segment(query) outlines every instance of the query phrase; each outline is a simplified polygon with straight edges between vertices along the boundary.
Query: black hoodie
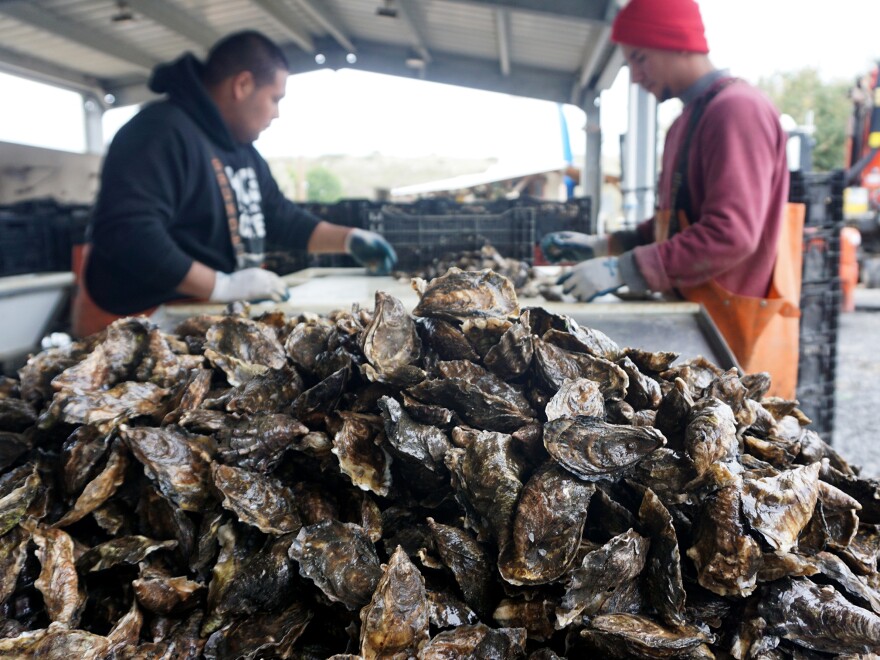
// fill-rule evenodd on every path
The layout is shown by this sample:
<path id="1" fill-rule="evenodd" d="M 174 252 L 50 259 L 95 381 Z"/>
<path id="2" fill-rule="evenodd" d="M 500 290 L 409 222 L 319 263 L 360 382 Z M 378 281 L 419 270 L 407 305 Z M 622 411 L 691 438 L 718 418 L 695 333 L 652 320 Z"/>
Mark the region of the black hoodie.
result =
<path id="1" fill-rule="evenodd" d="M 182 297 L 175 291 L 195 259 L 222 273 L 259 264 L 265 240 L 292 248 L 305 248 L 318 219 L 283 197 L 265 161 L 251 144 L 236 143 L 201 81 L 202 64 L 189 53 L 170 64 L 157 66 L 149 83 L 151 91 L 167 95 L 167 99 L 149 104 L 118 131 L 111 144 L 103 166 L 100 189 L 91 225 L 91 249 L 85 281 L 92 298 L 101 308 L 116 314 L 133 314 Z M 237 202 L 239 231 L 246 254 L 237 260 L 231 241 L 229 223 L 216 173 L 210 161 L 214 155 L 221 161 Z"/>

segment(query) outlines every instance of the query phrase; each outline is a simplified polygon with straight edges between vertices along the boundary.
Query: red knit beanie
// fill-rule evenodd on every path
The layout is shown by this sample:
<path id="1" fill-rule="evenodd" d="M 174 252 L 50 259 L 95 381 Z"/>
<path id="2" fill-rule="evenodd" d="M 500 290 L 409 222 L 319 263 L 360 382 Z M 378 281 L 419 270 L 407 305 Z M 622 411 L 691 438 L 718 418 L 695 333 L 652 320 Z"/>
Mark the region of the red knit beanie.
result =
<path id="1" fill-rule="evenodd" d="M 617 15 L 612 26 L 612 41 L 630 46 L 666 50 L 708 53 L 709 49 L 704 32 L 704 26 L 697 3 L 693 0 L 631 0 Z"/>

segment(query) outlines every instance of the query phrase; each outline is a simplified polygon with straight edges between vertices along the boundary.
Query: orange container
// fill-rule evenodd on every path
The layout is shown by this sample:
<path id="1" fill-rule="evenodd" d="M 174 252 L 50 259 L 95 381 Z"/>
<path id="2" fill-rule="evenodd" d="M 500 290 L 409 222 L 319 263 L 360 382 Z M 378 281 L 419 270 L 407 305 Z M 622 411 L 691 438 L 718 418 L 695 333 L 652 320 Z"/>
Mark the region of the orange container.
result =
<path id="1" fill-rule="evenodd" d="M 842 297 L 842 304 L 841 311 L 846 312 L 851 312 L 855 310 L 854 292 L 859 278 L 859 268 L 857 258 L 858 247 L 861 242 L 861 236 L 859 230 L 853 227 L 845 227 L 841 230 L 840 245 L 840 270 L 839 275 L 841 279 Z"/>

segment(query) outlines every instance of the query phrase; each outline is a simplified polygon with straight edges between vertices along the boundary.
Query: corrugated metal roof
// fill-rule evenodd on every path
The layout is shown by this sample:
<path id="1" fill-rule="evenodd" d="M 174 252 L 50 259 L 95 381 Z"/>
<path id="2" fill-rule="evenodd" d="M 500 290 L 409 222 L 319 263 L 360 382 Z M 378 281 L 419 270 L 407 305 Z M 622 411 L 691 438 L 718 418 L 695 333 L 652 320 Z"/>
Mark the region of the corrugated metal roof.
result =
<path id="1" fill-rule="evenodd" d="M 622 60 L 608 40 L 609 24 L 621 0 L 0 0 L 0 69 L 117 97 L 121 103 L 146 98 L 145 84 L 152 66 L 189 50 L 201 56 L 215 39 L 240 29 L 258 29 L 280 44 L 289 56 L 295 71 L 348 67 L 345 58 L 352 50 L 358 58 L 354 68 L 565 102 L 581 103 L 584 93 L 609 86 Z M 315 59 L 323 54 L 323 65 Z"/>

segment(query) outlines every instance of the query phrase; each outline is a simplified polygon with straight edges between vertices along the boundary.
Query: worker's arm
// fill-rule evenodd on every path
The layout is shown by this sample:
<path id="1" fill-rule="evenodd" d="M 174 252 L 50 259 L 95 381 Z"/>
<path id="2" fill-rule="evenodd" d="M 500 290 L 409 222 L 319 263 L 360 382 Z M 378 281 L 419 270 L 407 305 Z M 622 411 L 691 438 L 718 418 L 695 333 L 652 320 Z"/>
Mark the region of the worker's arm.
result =
<path id="1" fill-rule="evenodd" d="M 340 254 L 346 252 L 345 247 L 347 235 L 352 231 L 352 228 L 333 224 L 322 220 L 314 229 L 309 239 L 307 247 L 308 252 L 312 254 L 318 254 L 335 253 Z"/>
<path id="2" fill-rule="evenodd" d="M 184 278 L 176 288 L 177 292 L 187 296 L 203 299 L 209 298 L 213 290 L 216 278 L 216 272 L 211 268 L 197 261 L 193 261 L 192 264 Z"/>

